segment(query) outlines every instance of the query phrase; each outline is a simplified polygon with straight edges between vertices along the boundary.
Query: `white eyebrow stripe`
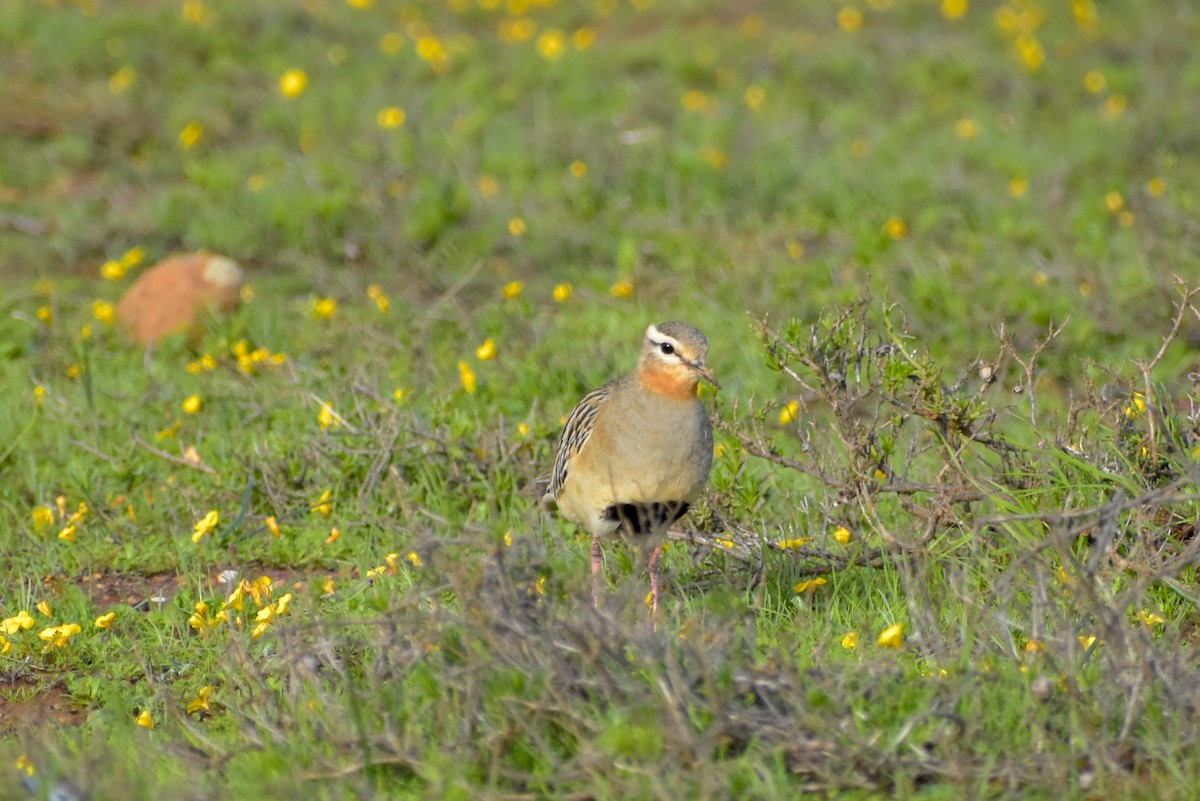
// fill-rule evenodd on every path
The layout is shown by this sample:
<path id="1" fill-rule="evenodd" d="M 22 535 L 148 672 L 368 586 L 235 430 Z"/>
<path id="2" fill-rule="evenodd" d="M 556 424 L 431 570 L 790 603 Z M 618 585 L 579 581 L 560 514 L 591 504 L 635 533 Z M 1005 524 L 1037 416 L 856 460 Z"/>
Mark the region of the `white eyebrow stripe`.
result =
<path id="1" fill-rule="evenodd" d="M 646 337 L 652 344 L 659 345 L 665 343 L 670 343 L 677 349 L 680 345 L 678 340 L 660 331 L 655 325 L 651 324 L 647 329 L 646 333 Z"/>

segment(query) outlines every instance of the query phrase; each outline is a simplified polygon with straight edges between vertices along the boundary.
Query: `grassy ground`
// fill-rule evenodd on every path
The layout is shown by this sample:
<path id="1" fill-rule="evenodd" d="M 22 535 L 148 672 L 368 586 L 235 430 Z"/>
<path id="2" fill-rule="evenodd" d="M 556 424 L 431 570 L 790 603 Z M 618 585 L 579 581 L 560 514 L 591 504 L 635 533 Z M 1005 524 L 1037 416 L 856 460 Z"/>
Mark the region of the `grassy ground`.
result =
<path id="1" fill-rule="evenodd" d="M 118 3 L 0 1 L 0 382 L 0 550 L 0 753 L 5 797 L 71 787 L 94 798 L 355 797 L 775 798 L 808 790 L 849 798 L 1185 798 L 1199 779 L 1196 660 L 1197 305 L 1195 120 L 1200 113 L 1200 18 L 1190 4 L 905 2 L 492 2 Z M 549 469 L 561 420 L 584 391 L 631 367 L 645 324 L 676 317 L 704 328 L 724 391 L 708 398 L 720 431 L 710 492 L 665 554 L 666 597 L 657 632 L 646 623 L 639 555 L 610 544 L 606 602 L 591 609 L 584 538 L 538 511 L 532 480 Z M 148 355 L 121 339 L 108 306 L 149 262 L 191 248 L 229 254 L 249 269 L 243 305 L 192 342 L 172 337 Z"/>

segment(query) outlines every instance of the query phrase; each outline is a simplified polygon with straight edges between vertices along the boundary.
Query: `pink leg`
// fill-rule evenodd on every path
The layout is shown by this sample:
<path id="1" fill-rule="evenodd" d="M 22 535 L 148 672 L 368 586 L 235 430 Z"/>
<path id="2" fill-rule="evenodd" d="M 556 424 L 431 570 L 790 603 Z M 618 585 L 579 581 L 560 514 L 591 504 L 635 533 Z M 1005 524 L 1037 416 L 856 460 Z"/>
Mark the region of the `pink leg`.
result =
<path id="1" fill-rule="evenodd" d="M 598 608 L 598 602 L 601 583 L 601 577 L 600 573 L 601 569 L 602 553 L 599 538 L 593 538 L 591 549 L 591 562 L 593 604 L 594 608 Z"/>
<path id="2" fill-rule="evenodd" d="M 660 543 L 655 546 L 651 552 L 649 562 L 649 569 L 651 588 L 651 605 L 652 627 L 656 632 L 657 628 L 659 593 L 658 586 L 659 564 L 662 548 L 662 544 Z"/>

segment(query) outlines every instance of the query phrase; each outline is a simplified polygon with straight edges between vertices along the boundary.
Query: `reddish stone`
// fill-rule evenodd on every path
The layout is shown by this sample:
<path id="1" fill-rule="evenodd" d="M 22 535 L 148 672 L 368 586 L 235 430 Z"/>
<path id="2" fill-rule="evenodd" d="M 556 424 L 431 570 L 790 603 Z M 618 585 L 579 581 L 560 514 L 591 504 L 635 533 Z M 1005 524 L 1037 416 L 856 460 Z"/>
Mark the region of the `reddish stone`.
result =
<path id="1" fill-rule="evenodd" d="M 173 256 L 147 270 L 132 284 L 118 303 L 116 309 L 117 318 L 130 336 L 144 344 L 150 344 L 170 333 L 193 330 L 204 310 L 228 311 L 237 305 L 243 278 L 241 269 L 229 259 L 209 254 L 201 253 Z"/>

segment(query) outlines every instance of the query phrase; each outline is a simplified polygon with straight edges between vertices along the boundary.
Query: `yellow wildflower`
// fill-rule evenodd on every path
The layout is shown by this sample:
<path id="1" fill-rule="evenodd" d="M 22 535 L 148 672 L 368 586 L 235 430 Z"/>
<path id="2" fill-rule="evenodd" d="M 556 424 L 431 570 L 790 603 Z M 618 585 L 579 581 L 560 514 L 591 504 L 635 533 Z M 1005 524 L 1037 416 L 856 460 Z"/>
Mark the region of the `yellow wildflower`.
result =
<path id="1" fill-rule="evenodd" d="M 46 505 L 40 505 L 32 509 L 31 513 L 35 529 L 40 532 L 46 528 L 54 522 L 54 510 L 50 507 Z"/>
<path id="2" fill-rule="evenodd" d="M 817 577 L 799 582 L 793 588 L 796 593 L 801 595 L 827 583 L 827 579 L 823 577 Z"/>
<path id="3" fill-rule="evenodd" d="M 128 270 L 123 264 L 118 261 L 112 260 L 107 260 L 101 267 L 100 271 L 101 275 L 105 280 L 112 281 L 118 281 L 122 279 Z"/>
<path id="4" fill-rule="evenodd" d="M 52 617 L 53 615 L 51 608 L 48 602 L 44 599 L 37 604 L 36 608 L 44 617 Z"/>
<path id="5" fill-rule="evenodd" d="M 332 428 L 335 430 L 341 427 L 341 421 L 328 403 L 322 403 L 318 415 L 318 423 L 321 431 L 326 431 Z"/>
<path id="6" fill-rule="evenodd" d="M 787 403 L 781 411 L 779 417 L 779 421 L 780 425 L 788 425 L 793 422 L 798 418 L 799 410 L 799 405 L 798 401 L 792 400 Z"/>
<path id="7" fill-rule="evenodd" d="M 521 293 L 524 287 L 523 281 L 515 280 L 506 284 L 503 289 L 502 292 L 504 298 L 510 300 L 517 298 Z"/>
<path id="8" fill-rule="evenodd" d="M 333 507 L 331 499 L 331 489 L 326 489 L 314 507 L 313 511 L 327 518 L 331 515 Z"/>
<path id="9" fill-rule="evenodd" d="M 380 285 L 374 284 L 367 287 L 367 294 L 369 298 L 375 302 L 378 309 L 382 312 L 387 312 L 390 308 L 390 302 Z"/>
<path id="10" fill-rule="evenodd" d="M 203 409 L 203 402 L 199 395 L 193 394 L 188 397 L 182 402 L 181 407 L 186 414 L 193 415 L 197 414 Z"/>
<path id="11" fill-rule="evenodd" d="M 497 348 L 493 339 L 489 337 L 476 349 L 476 357 L 481 361 L 487 361 L 495 358 L 497 354 Z"/>
<path id="12" fill-rule="evenodd" d="M 940 10 L 943 17 L 948 20 L 953 21 L 962 17 L 968 11 L 968 0 L 942 0 Z"/>
<path id="13" fill-rule="evenodd" d="M 78 623 L 69 623 L 56 626 L 47 627 L 38 634 L 39 638 L 49 643 L 48 648 L 58 648 L 65 647 L 68 641 L 71 637 L 80 633 L 82 629 Z"/>
<path id="14" fill-rule="evenodd" d="M 308 82 L 308 77 L 305 71 L 297 68 L 293 68 L 286 71 L 281 77 L 279 83 L 279 88 L 284 97 L 289 99 L 294 98 L 301 94 L 306 89 Z"/>
<path id="15" fill-rule="evenodd" d="M 98 617 L 94 621 L 94 627 L 102 629 L 111 629 L 116 620 L 117 614 L 114 610 Z"/>
<path id="16" fill-rule="evenodd" d="M 10 652 L 12 648 L 11 644 L 6 637 L 0 634 L 0 655 L 6 654 Z"/>
<path id="17" fill-rule="evenodd" d="M 844 6 L 838 11 L 837 18 L 838 26 L 844 31 L 848 33 L 854 33 L 862 28 L 864 21 L 864 17 L 861 11 L 852 6 Z"/>
<path id="18" fill-rule="evenodd" d="M 1106 79 L 1102 72 L 1095 70 L 1091 70 L 1085 74 L 1083 81 L 1084 86 L 1087 91 L 1092 94 L 1098 94 L 1104 90 L 1106 86 Z"/>
<path id="19" fill-rule="evenodd" d="M 203 713 L 207 713 L 212 712 L 209 703 L 209 699 L 214 691 L 215 687 L 206 685 L 199 690 L 196 697 L 186 706 L 186 714 Z"/>
<path id="20" fill-rule="evenodd" d="M 335 526 L 336 527 L 332 527 L 330 533 L 324 542 L 325 545 L 329 545 L 335 542 L 339 538 L 341 533 L 339 528 Z"/>
<path id="21" fill-rule="evenodd" d="M 114 321 L 115 311 L 114 303 L 99 299 L 93 302 L 93 316 L 99 321 L 106 324 L 110 324 Z"/>
<path id="22" fill-rule="evenodd" d="M 275 516 L 267 516 L 264 521 L 266 527 L 273 537 L 279 538 L 280 534 L 280 528 Z"/>
<path id="23" fill-rule="evenodd" d="M 109 78 L 109 89 L 112 94 L 121 94 L 129 88 L 134 82 L 136 78 L 136 73 L 134 69 L 127 64 L 119 69 Z"/>
<path id="24" fill-rule="evenodd" d="M 850 530 L 843 526 L 839 526 L 832 534 L 833 539 L 841 545 L 845 545 L 849 543 L 852 537 L 852 534 Z"/>
<path id="25" fill-rule="evenodd" d="M 69 542 L 75 542 L 77 538 L 77 526 L 73 524 L 65 526 L 59 533 L 57 538 Z"/>
<path id="26" fill-rule="evenodd" d="M 316 316 L 321 319 L 329 319 L 333 317 L 337 309 L 337 301 L 332 298 L 319 298 L 314 301 L 313 306 L 313 311 Z"/>
<path id="27" fill-rule="evenodd" d="M 53 322 L 53 313 L 51 307 L 47 305 L 42 305 L 36 311 L 35 316 L 39 321 L 48 326 Z"/>
<path id="28" fill-rule="evenodd" d="M 405 554 L 405 558 L 411 563 L 413 567 L 420 568 L 423 564 L 421 557 L 415 550 L 411 550 Z"/>
<path id="29" fill-rule="evenodd" d="M 0 631 L 8 635 L 12 635 L 31 628 L 35 625 L 35 620 L 26 610 L 21 610 L 16 615 L 0 621 Z"/>
<path id="30" fill-rule="evenodd" d="M 877 644 L 882 647 L 895 648 L 900 648 L 903 644 L 903 625 L 898 623 L 885 628 L 877 637 Z"/>
<path id="31" fill-rule="evenodd" d="M 576 30 L 572 33 L 571 38 L 572 46 L 581 51 L 587 50 L 595 42 L 596 34 L 593 29 L 584 27 Z"/>
<path id="32" fill-rule="evenodd" d="M 625 298 L 629 297 L 633 294 L 635 286 L 635 282 L 633 278 L 626 278 L 614 283 L 610 288 L 609 292 L 611 296 L 618 298 Z"/>
<path id="33" fill-rule="evenodd" d="M 191 121 L 182 129 L 178 136 L 179 145 L 184 149 L 191 149 L 200 139 L 204 131 L 204 126 L 197 121 Z"/>
<path id="34" fill-rule="evenodd" d="M 540 35 L 537 41 L 536 48 L 540 56 L 549 61 L 557 61 L 564 53 L 566 46 L 566 37 L 562 32 L 556 29 L 548 29 Z"/>
<path id="35" fill-rule="evenodd" d="M 390 129 L 400 127 L 404 125 L 406 121 L 406 113 L 403 108 L 395 106 L 389 106 L 380 110 L 377 115 L 377 124 L 381 127 Z"/>
<path id="36" fill-rule="evenodd" d="M 844 635 L 840 642 L 842 647 L 847 650 L 851 650 L 857 647 L 859 637 L 858 633 L 854 631 L 850 631 Z"/>
<path id="37" fill-rule="evenodd" d="M 218 525 L 220 517 L 218 510 L 211 510 L 194 525 L 193 533 L 191 538 L 193 543 L 198 543 L 203 537 L 211 532 Z"/>
<path id="38" fill-rule="evenodd" d="M 155 724 L 149 710 L 142 710 L 135 719 L 136 725 L 151 730 L 155 729 Z"/>
<path id="39" fill-rule="evenodd" d="M 472 394 L 476 391 L 477 383 L 477 376 L 468 363 L 461 359 L 458 363 L 459 378 L 463 388 L 468 394 Z"/>
<path id="40" fill-rule="evenodd" d="M 744 101 L 749 109 L 755 110 L 762 106 L 765 101 L 766 93 L 763 87 L 756 85 L 751 85 L 744 91 Z"/>
<path id="41" fill-rule="evenodd" d="M 508 232 L 514 237 L 519 238 L 525 235 L 527 231 L 527 223 L 520 217 L 513 217 L 508 221 L 507 228 Z"/>
<path id="42" fill-rule="evenodd" d="M 586 162 L 579 160 L 573 160 L 569 166 L 569 170 L 572 176 L 576 178 L 582 178 L 587 174 L 588 168 Z"/>
<path id="43" fill-rule="evenodd" d="M 775 543 L 776 547 L 782 550 L 797 550 L 811 541 L 810 537 L 801 537 L 782 540 Z"/>
<path id="44" fill-rule="evenodd" d="M 907 237 L 908 233 L 908 228 L 906 223 L 900 218 L 892 217 L 884 224 L 884 231 L 893 239 L 898 241 Z"/>
<path id="45" fill-rule="evenodd" d="M 47 392 L 46 388 L 42 385 L 39 384 L 34 386 L 33 393 L 35 403 L 41 406 L 44 402 Z"/>
<path id="46" fill-rule="evenodd" d="M 563 282 L 555 286 L 553 290 L 553 297 L 556 302 L 564 302 L 570 298 L 573 294 L 573 288 L 571 284 Z"/>

